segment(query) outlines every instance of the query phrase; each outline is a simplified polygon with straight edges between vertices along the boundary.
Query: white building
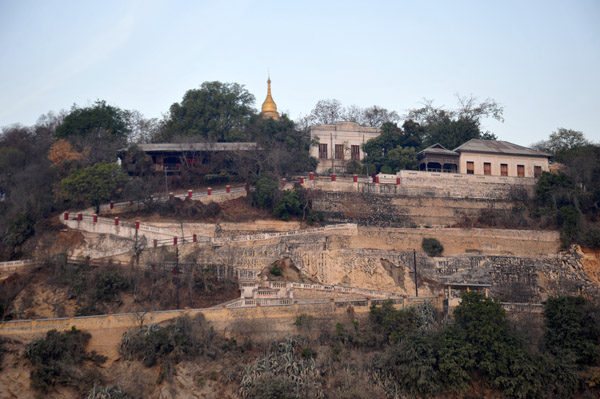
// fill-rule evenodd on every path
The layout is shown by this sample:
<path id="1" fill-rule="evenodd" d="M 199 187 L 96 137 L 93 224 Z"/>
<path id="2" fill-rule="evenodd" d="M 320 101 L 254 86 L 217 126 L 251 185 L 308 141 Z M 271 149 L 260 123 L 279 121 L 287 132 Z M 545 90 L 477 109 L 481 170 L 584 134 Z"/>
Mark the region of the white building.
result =
<path id="1" fill-rule="evenodd" d="M 539 178 L 544 171 L 549 171 L 549 159 L 552 155 L 504 141 L 472 139 L 451 151 L 438 144 L 429 147 L 418 153 L 419 169 L 423 171 L 446 172 L 453 173 L 483 175 L 515 177 L 528 177 Z"/>
<path id="2" fill-rule="evenodd" d="M 370 139 L 377 137 L 380 133 L 379 129 L 371 127 L 365 127 L 353 122 L 338 122 L 335 124 L 330 124 L 315 126 L 310 128 L 311 141 L 315 141 L 319 143 L 318 147 L 312 146 L 310 151 L 310 155 L 318 159 L 317 173 L 322 173 L 335 172 L 339 173 L 344 172 L 348 164 L 351 160 L 362 161 L 366 154 L 363 151 L 361 146 Z"/>

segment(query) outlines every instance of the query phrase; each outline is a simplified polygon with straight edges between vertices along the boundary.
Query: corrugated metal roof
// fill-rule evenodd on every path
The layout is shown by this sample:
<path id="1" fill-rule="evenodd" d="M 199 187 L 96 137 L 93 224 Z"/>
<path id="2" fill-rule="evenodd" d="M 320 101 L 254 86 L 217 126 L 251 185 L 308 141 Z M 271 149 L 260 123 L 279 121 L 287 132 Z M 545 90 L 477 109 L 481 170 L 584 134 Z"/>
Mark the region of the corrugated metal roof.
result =
<path id="1" fill-rule="evenodd" d="M 146 144 L 137 144 L 136 147 L 145 152 L 172 152 L 195 151 L 243 151 L 256 150 L 258 147 L 257 143 L 253 142 L 233 142 L 231 143 L 168 143 Z M 129 148 L 124 148 L 119 151 L 127 151 Z"/>
<path id="2" fill-rule="evenodd" d="M 549 157 L 552 155 L 505 141 L 491 140 L 472 139 L 453 150 L 456 152 L 476 152 L 526 156 Z"/>
<path id="3" fill-rule="evenodd" d="M 418 153 L 418 155 L 421 154 L 425 155 L 426 154 L 436 154 L 452 156 L 460 156 L 457 152 L 446 149 L 445 147 L 438 143 L 435 144 L 426 148 Z"/>

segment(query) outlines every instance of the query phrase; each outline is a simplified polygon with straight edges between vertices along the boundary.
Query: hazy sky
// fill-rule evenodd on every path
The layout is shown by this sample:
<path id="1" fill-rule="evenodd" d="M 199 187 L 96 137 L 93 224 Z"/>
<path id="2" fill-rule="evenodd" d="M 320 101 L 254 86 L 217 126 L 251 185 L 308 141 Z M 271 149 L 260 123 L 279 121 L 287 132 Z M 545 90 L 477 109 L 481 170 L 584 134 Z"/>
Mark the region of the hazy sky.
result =
<path id="1" fill-rule="evenodd" d="M 484 125 L 501 139 L 525 145 L 547 138 L 558 126 L 582 131 L 589 139 L 600 141 L 600 1 L 511 1 L 297 1 L 260 2 L 256 1 L 58 1 L 0 0 L 0 127 L 15 123 L 32 125 L 41 114 L 70 108 L 74 103 L 85 107 L 99 98 L 124 109 L 137 109 L 147 117 L 161 117 L 173 102 L 179 102 L 186 90 L 199 87 L 203 81 L 239 82 L 255 95 L 257 109 L 265 99 L 267 72 L 270 68 L 273 96 L 280 110 L 288 113 L 292 119 L 309 113 L 319 99 L 338 99 L 345 105 L 382 106 L 402 114 L 421 105 L 424 98 L 435 100 L 434 105 L 456 106 L 455 94 L 494 99 L 505 107 L 505 122 L 484 121 Z"/>

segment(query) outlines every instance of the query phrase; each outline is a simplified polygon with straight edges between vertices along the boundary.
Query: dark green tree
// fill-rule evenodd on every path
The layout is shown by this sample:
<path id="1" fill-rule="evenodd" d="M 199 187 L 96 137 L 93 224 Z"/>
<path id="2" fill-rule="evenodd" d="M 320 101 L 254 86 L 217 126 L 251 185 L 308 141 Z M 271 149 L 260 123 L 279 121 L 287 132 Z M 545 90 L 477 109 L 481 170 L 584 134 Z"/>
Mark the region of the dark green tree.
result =
<path id="1" fill-rule="evenodd" d="M 386 391 L 390 394 L 397 390 L 414 397 L 426 397 L 441 390 L 440 376 L 437 355 L 437 335 L 431 332 L 420 331 L 410 333 L 401 341 L 387 350 L 374 364 L 374 370 L 377 377 L 382 381 Z"/>
<path id="2" fill-rule="evenodd" d="M 490 139 L 495 140 L 496 136 L 491 133 L 482 131 L 481 120 L 490 117 L 499 121 L 503 121 L 503 107 L 490 99 L 480 102 L 475 97 L 464 97 L 458 96 L 459 107 L 454 110 L 441 107 L 434 107 L 432 100 L 426 100 L 423 107 L 409 111 L 408 117 L 425 128 L 423 143 L 425 147 L 438 143 L 449 149 L 453 149 L 471 139 Z"/>
<path id="3" fill-rule="evenodd" d="M 272 208 L 276 201 L 278 190 L 278 185 L 276 181 L 271 177 L 269 175 L 263 174 L 258 179 L 255 186 L 255 189 L 252 196 L 253 205 L 257 206 L 264 209 L 272 209 Z"/>
<path id="4" fill-rule="evenodd" d="M 566 351 L 574 354 L 576 362 L 581 365 L 598 365 L 600 361 L 600 312 L 594 304 L 580 296 L 577 297 L 549 297 L 544 308 L 545 328 L 543 343 L 544 348 L 556 356 L 561 355 Z"/>
<path id="5" fill-rule="evenodd" d="M 99 163 L 80 170 L 76 170 L 70 175 L 62 180 L 60 184 L 63 195 L 70 201 L 87 203 L 95 207 L 96 213 L 99 213 L 101 203 L 108 201 L 116 195 L 128 179 L 127 175 L 123 172 L 119 166 L 113 163 Z"/>
<path id="6" fill-rule="evenodd" d="M 84 137 L 96 134 L 101 131 L 106 132 L 106 137 L 111 140 L 126 139 L 131 130 L 128 124 L 128 116 L 127 112 L 117 107 L 109 105 L 104 100 L 98 100 L 91 106 L 81 108 L 74 104 L 69 113 L 62 122 L 56 129 L 55 136 L 58 138 L 63 138 Z"/>
<path id="7" fill-rule="evenodd" d="M 249 120 L 255 113 L 253 107 L 255 100 L 254 96 L 241 85 L 236 83 L 224 83 L 216 81 L 202 83 L 199 89 L 188 90 L 180 103 L 174 103 L 170 108 L 168 116 L 163 122 L 162 126 L 153 139 L 154 142 L 165 142 L 187 138 L 200 141 L 225 142 L 246 141 L 248 137 L 245 132 L 245 128 Z"/>
<path id="8" fill-rule="evenodd" d="M 303 193 L 301 189 L 296 189 L 294 190 L 286 190 L 277 201 L 274 207 L 274 214 L 283 220 L 289 221 L 291 217 L 296 216 L 303 216 L 303 209 L 304 197 Z"/>

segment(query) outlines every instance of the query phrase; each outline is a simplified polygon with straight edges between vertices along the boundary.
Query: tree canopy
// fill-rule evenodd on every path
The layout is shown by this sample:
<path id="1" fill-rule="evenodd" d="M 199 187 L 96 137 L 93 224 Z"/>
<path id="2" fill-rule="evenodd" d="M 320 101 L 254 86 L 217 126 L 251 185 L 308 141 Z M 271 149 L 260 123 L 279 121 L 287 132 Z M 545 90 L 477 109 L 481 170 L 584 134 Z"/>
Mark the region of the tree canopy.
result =
<path id="1" fill-rule="evenodd" d="M 244 141 L 248 138 L 245 132 L 246 125 L 255 112 L 253 108 L 255 98 L 244 86 L 237 83 L 224 83 L 216 81 L 202 83 L 199 89 L 188 90 L 180 103 L 174 103 L 170 108 L 168 116 L 163 122 L 159 132 L 154 136 L 153 141 L 158 142 L 165 142 L 187 137 L 196 137 L 201 141 L 229 142 Z"/>
<path id="2" fill-rule="evenodd" d="M 107 137 L 111 139 L 126 139 L 130 131 L 128 123 L 128 113 L 120 108 L 109 105 L 104 100 L 97 100 L 92 106 L 80 108 L 75 104 L 59 126 L 56 128 L 55 135 L 57 138 L 84 137 L 103 131 L 107 133 Z"/>
<path id="3" fill-rule="evenodd" d="M 570 129 L 558 128 L 557 131 L 551 133 L 548 140 L 543 140 L 532 145 L 532 148 L 554 155 L 556 160 L 561 162 L 568 158 L 570 152 L 589 145 L 590 143 L 584 136 L 582 132 Z"/>
<path id="4" fill-rule="evenodd" d="M 114 163 L 98 163 L 86 168 L 74 171 L 60 182 L 63 194 L 68 200 L 79 202 L 84 202 L 93 205 L 99 214 L 99 208 L 101 203 L 109 201 L 125 183 L 127 180 L 127 175 L 123 172 L 119 166 Z"/>
<path id="5" fill-rule="evenodd" d="M 403 169 L 414 169 L 418 166 L 416 154 L 421 140 L 422 130 L 419 125 L 411 121 L 406 121 L 403 126 L 405 129 L 400 128 L 395 123 L 387 122 L 382 125 L 379 136 L 366 142 L 363 146 L 363 150 L 368 154 L 363 161 L 366 164 L 374 164 L 379 172 L 383 167 L 394 172 Z"/>
<path id="6" fill-rule="evenodd" d="M 425 100 L 423 107 L 409 111 L 408 118 L 422 126 L 425 131 L 423 143 L 424 147 L 438 143 L 449 149 L 453 149 L 471 139 L 488 139 L 495 140 L 496 136 L 490 132 L 482 131 L 481 119 L 490 118 L 503 122 L 503 107 L 490 98 L 480 102 L 474 97 L 464 97 L 458 96 L 459 107 L 453 110 L 442 107 L 433 107 L 433 100 Z"/>
<path id="7" fill-rule="evenodd" d="M 328 99 L 326 100 L 320 100 L 306 117 L 300 118 L 299 123 L 302 127 L 307 127 L 311 125 L 332 124 L 342 121 L 354 122 L 364 126 L 376 127 L 380 127 L 387 122 L 398 122 L 400 118 L 397 112 L 388 110 L 383 107 L 375 105 L 370 107 L 365 108 L 355 105 L 344 107 L 340 101 L 335 99 Z"/>

